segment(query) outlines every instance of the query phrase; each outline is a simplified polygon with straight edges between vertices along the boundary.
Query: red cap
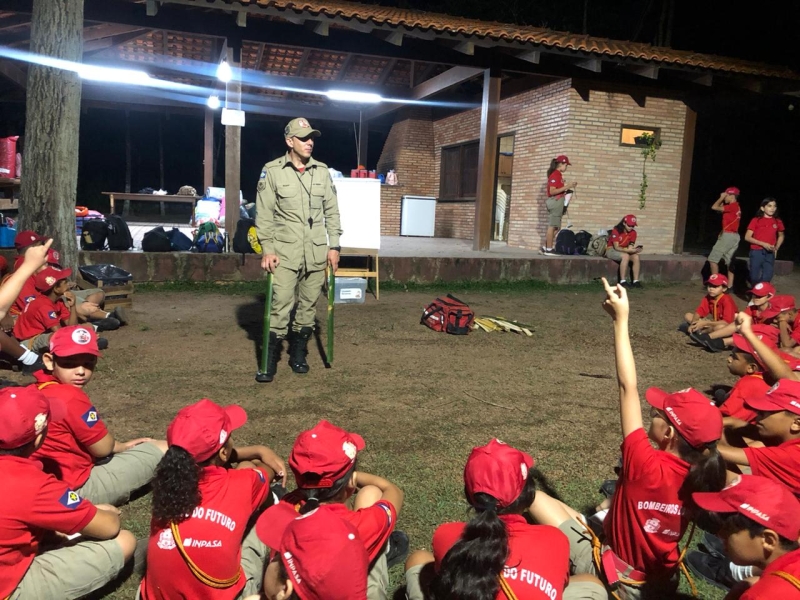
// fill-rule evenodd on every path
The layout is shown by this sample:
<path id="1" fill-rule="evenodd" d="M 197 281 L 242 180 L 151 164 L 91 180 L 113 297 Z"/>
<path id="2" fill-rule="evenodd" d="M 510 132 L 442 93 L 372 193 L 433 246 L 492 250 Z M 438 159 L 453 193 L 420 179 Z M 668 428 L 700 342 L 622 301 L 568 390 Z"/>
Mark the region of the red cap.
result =
<path id="1" fill-rule="evenodd" d="M 49 266 L 44 269 L 35 275 L 34 283 L 36 290 L 43 293 L 47 292 L 54 287 L 59 280 L 68 279 L 72 274 L 72 269 L 59 269 Z"/>
<path id="2" fill-rule="evenodd" d="M 271 549 L 279 551 L 282 562 L 297 594 L 303 600 L 366 600 L 368 558 L 363 541 L 359 537 L 355 527 L 328 508 L 322 507 L 300 516 L 289 506 L 289 512 L 280 508 L 281 502 L 263 513 L 256 525 L 256 534 Z"/>
<path id="3" fill-rule="evenodd" d="M 723 286 L 728 287 L 729 283 L 728 279 L 725 275 L 721 274 L 713 274 L 705 281 L 706 285 L 717 286 Z"/>
<path id="4" fill-rule="evenodd" d="M 233 431 L 244 425 L 247 420 L 247 415 L 242 407 L 234 405 L 222 407 L 208 399 L 201 400 L 180 410 L 167 429 L 167 441 L 169 446 L 178 446 L 187 451 L 199 464 L 210 458 L 222 448 Z"/>
<path id="5" fill-rule="evenodd" d="M 749 398 L 745 400 L 746 405 L 754 410 L 768 412 L 788 411 L 800 415 L 800 381 L 785 379 L 781 379 L 770 388 L 764 396 L 755 398 Z"/>
<path id="6" fill-rule="evenodd" d="M 770 306 L 765 309 L 761 312 L 761 317 L 764 319 L 771 319 L 775 317 L 780 313 L 795 309 L 795 297 L 788 295 L 779 295 L 774 297 L 769 301 Z"/>
<path id="7" fill-rule="evenodd" d="M 737 196 L 741 194 L 739 188 L 732 186 L 733 187 L 728 187 L 725 191 L 726 194 L 732 194 Z"/>
<path id="8" fill-rule="evenodd" d="M 646 399 L 650 405 L 664 412 L 669 421 L 692 447 L 699 448 L 710 442 L 718 441 L 721 437 L 723 428 L 722 415 L 714 402 L 701 393 L 692 388 L 688 388 L 671 394 L 659 388 L 652 387 L 646 390 Z"/>
<path id="9" fill-rule="evenodd" d="M 751 354 L 755 359 L 758 364 L 763 370 L 767 369 L 766 365 L 760 355 L 755 350 L 748 340 L 742 335 L 738 333 L 733 333 L 733 343 L 736 349 Z M 772 350 L 777 351 L 776 339 L 774 339 L 764 334 L 756 333 L 756 337 L 768 346 Z M 774 330 L 776 328 L 770 328 Z"/>
<path id="10" fill-rule="evenodd" d="M 764 282 L 760 282 L 753 286 L 749 293 L 757 297 L 765 297 L 769 295 L 774 295 L 776 290 L 770 283 Z"/>
<path id="11" fill-rule="evenodd" d="M 571 163 L 566 155 L 560 155 L 555 158 L 556 163 L 566 163 L 567 165 L 571 165 Z"/>
<path id="12" fill-rule="evenodd" d="M 46 260 L 47 264 L 60 268 L 60 253 L 56 250 L 50 248 L 48 250 Z"/>
<path id="13" fill-rule="evenodd" d="M 497 499 L 499 508 L 504 508 L 509 506 L 517 500 L 522 492 L 527 481 L 529 470 L 533 468 L 535 461 L 530 455 L 514 448 L 494 438 L 485 446 L 473 448 L 464 468 L 464 478 L 466 492 L 471 499 L 478 493 L 485 493 Z"/>
<path id="14" fill-rule="evenodd" d="M 64 415 L 64 408 L 60 403 L 49 401 L 33 384 L 32 386 L 7 388 L 0 390 L 0 412 L 4 416 L 0 423 L 0 449 L 11 450 L 18 448 L 32 441 L 44 431 L 49 421 L 60 420 Z"/>
<path id="15" fill-rule="evenodd" d="M 294 474 L 298 488 L 319 489 L 332 487 L 336 481 L 345 475 L 355 462 L 358 452 L 365 448 L 365 443 L 362 437 L 357 434 L 348 432 L 322 419 L 313 429 L 301 432 L 295 441 L 289 459 L 289 464 Z"/>
<path id="16" fill-rule="evenodd" d="M 98 346 L 96 333 L 93 327 L 81 325 L 76 325 L 64 327 L 59 329 L 51 336 L 49 344 L 49 351 L 53 354 L 59 357 L 65 357 L 83 354 L 88 354 L 96 356 L 101 356 Z"/>
<path id="17" fill-rule="evenodd" d="M 792 541 L 796 541 L 800 533 L 800 502 L 789 489 L 782 484 L 762 476 L 742 475 L 727 487 L 719 492 L 697 492 L 692 494 L 693 499 L 701 509 L 718 513 L 738 513 Z"/>
<path id="18" fill-rule="evenodd" d="M 637 219 L 635 215 L 631 214 L 625 216 L 622 220 L 624 224 L 628 225 L 630 227 L 636 227 L 637 223 Z"/>
<path id="19" fill-rule="evenodd" d="M 16 234 L 14 242 L 15 249 L 20 250 L 26 248 L 38 242 L 44 242 L 49 239 L 31 230 L 24 230 Z"/>

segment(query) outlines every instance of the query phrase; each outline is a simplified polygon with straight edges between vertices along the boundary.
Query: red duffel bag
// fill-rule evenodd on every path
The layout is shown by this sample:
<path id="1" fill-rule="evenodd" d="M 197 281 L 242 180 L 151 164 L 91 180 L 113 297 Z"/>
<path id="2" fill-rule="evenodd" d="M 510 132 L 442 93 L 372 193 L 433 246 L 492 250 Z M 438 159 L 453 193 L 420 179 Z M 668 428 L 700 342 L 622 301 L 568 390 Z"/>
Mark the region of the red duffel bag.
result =
<path id="1" fill-rule="evenodd" d="M 466 335 L 471 331 L 474 320 L 474 313 L 468 305 L 449 294 L 444 298 L 438 298 L 424 309 L 420 322 L 435 331 L 459 335 Z"/>

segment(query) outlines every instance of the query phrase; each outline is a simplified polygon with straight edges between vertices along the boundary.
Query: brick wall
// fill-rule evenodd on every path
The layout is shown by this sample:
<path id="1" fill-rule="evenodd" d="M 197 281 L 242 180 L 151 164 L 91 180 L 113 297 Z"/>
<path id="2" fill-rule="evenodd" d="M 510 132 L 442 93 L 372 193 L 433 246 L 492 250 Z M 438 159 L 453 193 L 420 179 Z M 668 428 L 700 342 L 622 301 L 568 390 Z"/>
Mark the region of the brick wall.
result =
<path id="1" fill-rule="evenodd" d="M 474 210 L 475 206 L 474 202 L 438 202 L 436 208 L 435 231 L 435 237 L 451 238 L 472 239 L 474 234 Z"/>
<path id="2" fill-rule="evenodd" d="M 382 151 L 377 167 L 378 172 L 387 173 L 391 168 L 397 172 L 398 182 L 404 189 L 403 194 L 408 195 L 434 196 L 438 195 L 438 176 L 432 167 L 434 156 L 433 125 L 430 108 L 406 107 L 399 111 Z"/>
<path id="3" fill-rule="evenodd" d="M 405 186 L 395 186 L 381 185 L 381 236 L 398 236 L 400 233 L 401 199 L 405 192 Z M 379 171 L 383 173 L 386 171 Z"/>

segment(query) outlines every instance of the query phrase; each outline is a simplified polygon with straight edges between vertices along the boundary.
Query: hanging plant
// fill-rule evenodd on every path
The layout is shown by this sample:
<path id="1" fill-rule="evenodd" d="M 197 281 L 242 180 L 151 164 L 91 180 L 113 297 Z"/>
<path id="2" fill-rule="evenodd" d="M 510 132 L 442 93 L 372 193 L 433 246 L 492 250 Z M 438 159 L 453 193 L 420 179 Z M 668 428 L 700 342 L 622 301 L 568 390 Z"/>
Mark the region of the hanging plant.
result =
<path id="1" fill-rule="evenodd" d="M 646 166 L 648 159 L 655 162 L 657 152 L 663 143 L 654 135 L 649 133 L 642 133 L 642 135 L 636 137 L 636 142 L 645 144 L 641 151 L 643 159 L 642 174 L 642 181 L 640 187 L 639 199 L 640 209 L 644 209 L 646 204 L 646 191 L 648 187 L 648 179 L 646 171 Z"/>

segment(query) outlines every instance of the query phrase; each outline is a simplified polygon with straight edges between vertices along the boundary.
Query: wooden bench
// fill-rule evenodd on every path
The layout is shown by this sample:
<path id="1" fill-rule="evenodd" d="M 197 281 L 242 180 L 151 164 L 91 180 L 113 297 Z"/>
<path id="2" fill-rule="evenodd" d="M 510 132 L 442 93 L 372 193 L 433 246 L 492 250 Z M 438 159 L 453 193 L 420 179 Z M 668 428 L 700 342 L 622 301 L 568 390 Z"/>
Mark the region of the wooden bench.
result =
<path id="1" fill-rule="evenodd" d="M 103 195 L 109 196 L 110 204 L 110 214 L 115 214 L 115 200 L 122 200 L 126 202 L 123 206 L 122 216 L 124 217 L 128 214 L 130 201 L 156 202 L 160 202 L 160 213 L 162 217 L 165 216 L 165 202 L 190 204 L 192 208 L 192 227 L 194 224 L 194 206 L 199 196 L 179 195 L 165 195 L 113 192 L 102 192 Z"/>
<path id="2" fill-rule="evenodd" d="M 100 280 L 95 283 L 87 282 L 80 274 L 76 279 L 77 287 L 82 290 L 97 288 L 102 289 L 105 294 L 104 308 L 113 310 L 115 306 L 126 307 L 132 307 L 132 303 L 134 291 L 134 282 L 130 281 L 122 285 L 104 285 L 104 281 Z"/>

